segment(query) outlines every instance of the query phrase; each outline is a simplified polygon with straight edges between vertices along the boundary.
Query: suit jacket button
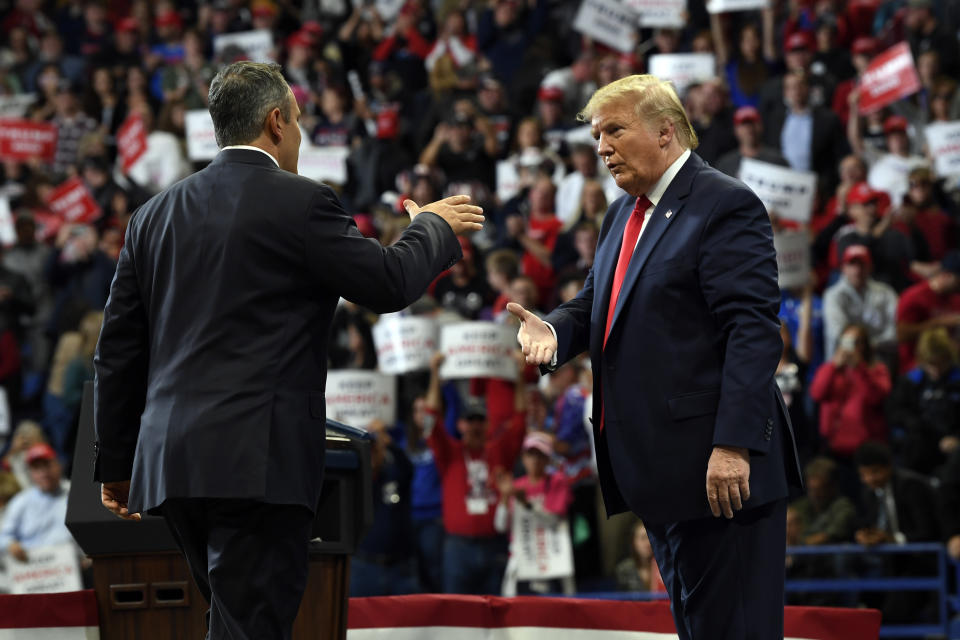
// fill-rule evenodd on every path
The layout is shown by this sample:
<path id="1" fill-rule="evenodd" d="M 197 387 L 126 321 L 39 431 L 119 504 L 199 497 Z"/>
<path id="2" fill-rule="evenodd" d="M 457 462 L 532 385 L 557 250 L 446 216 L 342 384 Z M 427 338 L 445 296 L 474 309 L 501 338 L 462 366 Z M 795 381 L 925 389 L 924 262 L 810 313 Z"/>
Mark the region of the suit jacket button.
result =
<path id="1" fill-rule="evenodd" d="M 767 427 L 772 427 L 774 423 L 773 422 L 772 418 L 768 418 L 766 422 L 766 424 L 769 426 Z"/>

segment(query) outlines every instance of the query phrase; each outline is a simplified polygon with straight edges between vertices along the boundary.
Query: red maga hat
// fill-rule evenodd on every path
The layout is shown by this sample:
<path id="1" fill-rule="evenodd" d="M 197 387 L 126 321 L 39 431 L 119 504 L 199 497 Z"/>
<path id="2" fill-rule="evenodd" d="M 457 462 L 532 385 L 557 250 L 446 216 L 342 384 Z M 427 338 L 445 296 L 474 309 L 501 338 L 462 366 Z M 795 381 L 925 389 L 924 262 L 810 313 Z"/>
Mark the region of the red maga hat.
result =
<path id="1" fill-rule="evenodd" d="M 846 200 L 847 204 L 866 204 L 873 203 L 878 200 L 880 196 L 880 192 L 876 191 L 866 182 L 860 182 L 851 187 L 847 195 Z"/>
<path id="2" fill-rule="evenodd" d="M 739 125 L 748 122 L 760 122 L 761 118 L 758 110 L 754 107 L 749 105 L 738 108 L 734 115 L 734 124 Z"/>
<path id="3" fill-rule="evenodd" d="M 860 261 L 866 266 L 872 265 L 872 258 L 868 246 L 856 244 L 847 247 L 843 253 L 842 260 L 842 264 L 846 264 L 851 262 Z"/>
<path id="4" fill-rule="evenodd" d="M 888 134 L 896 132 L 906 132 L 909 124 L 905 117 L 896 115 L 891 115 L 884 121 L 883 128 L 884 134 Z"/>

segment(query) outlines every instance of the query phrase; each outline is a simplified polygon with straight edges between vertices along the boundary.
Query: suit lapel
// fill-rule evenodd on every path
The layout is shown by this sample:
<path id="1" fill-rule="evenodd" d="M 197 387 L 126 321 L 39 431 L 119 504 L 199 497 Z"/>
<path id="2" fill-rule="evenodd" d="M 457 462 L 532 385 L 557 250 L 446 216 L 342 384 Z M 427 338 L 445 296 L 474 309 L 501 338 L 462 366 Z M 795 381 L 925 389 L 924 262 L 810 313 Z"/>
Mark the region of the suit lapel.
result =
<path id="1" fill-rule="evenodd" d="M 650 255 L 670 225 L 679 213 L 691 188 L 693 178 L 702 166 L 704 162 L 692 152 L 689 158 L 671 182 L 658 204 L 654 209 L 641 235 L 625 276 L 615 310 L 610 330 L 612 334 L 628 297 Z M 616 260 L 609 271 L 608 279 L 612 281 Z M 620 227 L 620 238 L 625 225 L 625 221 Z M 605 300 L 609 301 L 609 289 Z"/>

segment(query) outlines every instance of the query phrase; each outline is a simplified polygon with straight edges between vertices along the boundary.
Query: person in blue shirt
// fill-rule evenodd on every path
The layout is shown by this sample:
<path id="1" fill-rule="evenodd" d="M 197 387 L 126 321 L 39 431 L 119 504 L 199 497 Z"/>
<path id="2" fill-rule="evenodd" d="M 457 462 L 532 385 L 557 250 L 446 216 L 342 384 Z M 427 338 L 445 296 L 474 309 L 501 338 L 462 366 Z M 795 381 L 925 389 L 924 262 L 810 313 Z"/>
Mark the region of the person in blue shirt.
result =
<path id="1" fill-rule="evenodd" d="M 68 484 L 62 480 L 60 464 L 54 449 L 45 443 L 33 445 L 26 453 L 25 458 L 33 486 L 22 491 L 12 498 L 5 511 L 0 529 L 0 549 L 4 550 L 13 558 L 21 562 L 29 561 L 29 551 L 35 548 L 72 542 L 73 538 L 65 524 L 65 519 L 67 504 Z"/>

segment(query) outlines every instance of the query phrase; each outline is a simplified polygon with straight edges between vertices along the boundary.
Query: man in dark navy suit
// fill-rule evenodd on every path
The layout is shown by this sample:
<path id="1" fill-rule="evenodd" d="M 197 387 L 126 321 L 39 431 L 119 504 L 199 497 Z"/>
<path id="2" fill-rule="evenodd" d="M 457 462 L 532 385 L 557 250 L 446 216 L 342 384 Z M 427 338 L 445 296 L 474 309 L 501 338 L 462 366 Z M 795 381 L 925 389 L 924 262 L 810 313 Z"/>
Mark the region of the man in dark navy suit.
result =
<path id="1" fill-rule="evenodd" d="M 602 491 L 608 514 L 631 510 L 643 518 L 668 592 L 681 640 L 782 639 L 786 502 L 790 490 L 801 485 L 792 428 L 773 376 L 782 351 L 777 313 L 780 299 L 771 228 L 764 206 L 748 187 L 710 167 L 693 153 L 698 139 L 672 87 L 650 75 L 625 77 L 596 91 L 580 116 L 590 123 L 600 154 L 619 186 L 630 194 L 612 203 L 602 227 L 594 265 L 579 295 L 541 320 L 517 304 L 507 306 L 522 322 L 518 337 L 529 362 L 552 368 L 588 349 L 594 373 L 593 421 Z"/>
<path id="2" fill-rule="evenodd" d="M 331 321 L 340 296 L 378 312 L 398 311 L 420 297 L 432 280 L 462 256 L 456 235 L 481 228 L 482 211 L 460 195 L 423 207 L 404 202 L 413 221 L 395 244 L 387 248 L 361 235 L 331 189 L 296 175 L 301 136 L 297 103 L 277 66 L 243 62 L 224 67 L 210 83 L 209 104 L 220 152 L 209 166 L 147 202 L 131 221 L 111 289 L 95 360 L 96 478 L 102 482 L 102 504 L 121 517 L 137 519 L 142 511 L 163 514 L 185 555 L 198 586 L 210 602 L 209 639 L 289 639 L 306 583 L 308 540 L 320 490 L 325 448 L 325 378 Z"/>

